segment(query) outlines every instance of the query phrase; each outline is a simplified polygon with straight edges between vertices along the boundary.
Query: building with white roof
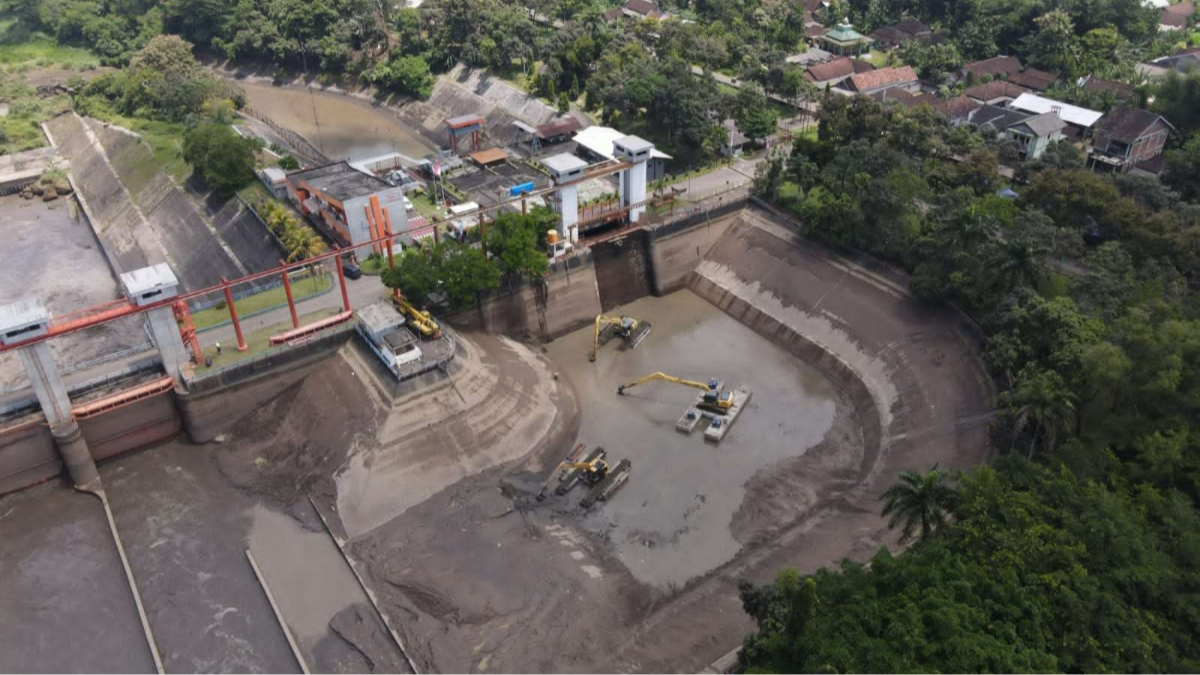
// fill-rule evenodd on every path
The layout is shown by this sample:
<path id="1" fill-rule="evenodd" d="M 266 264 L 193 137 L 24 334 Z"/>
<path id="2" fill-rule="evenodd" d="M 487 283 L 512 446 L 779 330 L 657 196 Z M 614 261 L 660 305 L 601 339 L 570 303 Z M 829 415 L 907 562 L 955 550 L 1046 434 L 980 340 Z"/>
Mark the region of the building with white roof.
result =
<path id="1" fill-rule="evenodd" d="M 1029 93 L 1024 93 L 1010 103 L 1009 108 L 1037 115 L 1054 111 L 1067 124 L 1082 129 L 1089 129 L 1102 117 L 1103 113 L 1058 101 Z"/>
<path id="2" fill-rule="evenodd" d="M 596 161 L 616 160 L 616 152 L 614 148 L 614 142 L 629 135 L 612 127 L 592 126 L 577 133 L 573 139 L 584 152 Z M 647 166 L 647 180 L 652 182 L 665 175 L 665 164 L 673 157 L 654 148 Z"/>

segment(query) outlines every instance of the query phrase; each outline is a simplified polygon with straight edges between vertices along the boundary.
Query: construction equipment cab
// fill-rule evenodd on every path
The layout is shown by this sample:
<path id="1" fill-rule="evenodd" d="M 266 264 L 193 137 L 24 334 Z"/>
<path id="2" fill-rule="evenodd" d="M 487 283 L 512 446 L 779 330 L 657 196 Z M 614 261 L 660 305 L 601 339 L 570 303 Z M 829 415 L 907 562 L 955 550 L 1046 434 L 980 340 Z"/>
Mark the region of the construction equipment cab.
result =
<path id="1" fill-rule="evenodd" d="M 589 356 L 589 361 L 596 361 L 602 329 L 609 326 L 613 327 L 615 334 L 633 346 L 648 334 L 648 325 L 632 317 L 626 316 L 615 317 L 617 316 L 599 315 L 595 318 L 592 350 Z"/>
<path id="2" fill-rule="evenodd" d="M 609 474 L 609 466 L 602 457 L 598 456 L 590 461 L 582 462 L 564 461 L 560 463 L 541 486 L 536 496 L 536 500 L 540 502 L 544 499 L 546 490 L 555 477 L 562 477 L 562 473 L 571 470 L 578 470 L 580 480 L 590 488 L 598 484 Z"/>
<path id="3" fill-rule="evenodd" d="M 720 381 L 712 377 L 707 384 L 671 376 L 661 372 L 656 372 L 639 379 L 631 383 L 619 386 L 617 394 L 623 395 L 627 389 L 654 381 L 663 381 L 701 390 L 703 395 L 698 407 L 720 413 L 727 411 L 733 406 L 733 396 L 731 392 L 723 390 Z"/>

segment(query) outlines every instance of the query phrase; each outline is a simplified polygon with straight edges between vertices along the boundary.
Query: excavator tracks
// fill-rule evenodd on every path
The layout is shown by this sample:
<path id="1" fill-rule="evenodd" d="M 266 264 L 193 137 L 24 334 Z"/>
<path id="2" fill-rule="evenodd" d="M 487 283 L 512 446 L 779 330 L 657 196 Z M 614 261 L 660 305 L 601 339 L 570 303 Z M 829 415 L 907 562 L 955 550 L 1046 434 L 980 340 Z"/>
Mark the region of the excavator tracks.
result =
<path id="1" fill-rule="evenodd" d="M 605 501 L 615 493 L 628 480 L 632 466 L 631 460 L 626 458 L 619 461 L 606 477 L 591 489 L 580 501 L 580 506 L 585 509 L 590 508 L 597 501 Z"/>

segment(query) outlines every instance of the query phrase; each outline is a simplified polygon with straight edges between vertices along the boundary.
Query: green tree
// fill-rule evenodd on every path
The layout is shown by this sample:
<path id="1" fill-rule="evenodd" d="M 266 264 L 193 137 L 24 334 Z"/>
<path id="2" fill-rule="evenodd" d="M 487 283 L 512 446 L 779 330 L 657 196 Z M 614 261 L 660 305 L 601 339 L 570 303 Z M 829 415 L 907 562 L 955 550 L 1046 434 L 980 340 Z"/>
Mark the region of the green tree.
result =
<path id="1" fill-rule="evenodd" d="M 882 515 L 889 518 L 888 526 L 891 530 L 902 524 L 901 542 L 911 541 L 918 532 L 920 541 L 927 541 L 936 530 L 946 525 L 949 520 L 959 496 L 957 490 L 950 485 L 949 475 L 935 464 L 927 473 L 904 471 L 899 474 L 897 483 L 884 492 L 881 498 L 885 503 Z"/>
<path id="2" fill-rule="evenodd" d="M 252 140 L 241 137 L 228 126 L 205 122 L 185 134 L 183 146 L 183 158 L 206 185 L 217 193 L 230 194 L 255 179 L 255 157 L 256 143 Z"/>
<path id="3" fill-rule="evenodd" d="M 451 244 L 450 249 L 441 266 L 440 275 L 448 301 L 452 307 L 459 308 L 478 301 L 480 294 L 498 287 L 501 274 L 497 266 L 478 249 L 470 246 Z"/>
<path id="4" fill-rule="evenodd" d="M 539 232 L 537 228 L 542 216 L 531 216 L 512 213 L 502 213 L 488 227 L 485 240 L 488 251 L 499 264 L 504 273 L 529 278 L 540 277 L 546 273 L 548 266 L 547 254 L 539 248 L 539 242 L 544 236 L 544 232 Z"/>
<path id="5" fill-rule="evenodd" d="M 1166 151 L 1165 164 L 1166 170 L 1162 178 L 1163 182 L 1177 192 L 1183 198 L 1190 201 L 1200 201 L 1200 135 L 1195 135 L 1181 148 Z"/>
<path id="6" fill-rule="evenodd" d="M 1060 434 L 1070 434 L 1074 429 L 1076 418 L 1075 394 L 1068 389 L 1061 376 L 1053 370 L 1026 369 L 1021 372 L 1011 396 L 1014 438 L 1018 437 L 1028 429 L 1032 428 L 1028 457 L 1032 458 L 1039 442 L 1045 452 L 1053 452 Z"/>
<path id="7" fill-rule="evenodd" d="M 755 84 L 747 84 L 740 89 L 736 101 L 737 109 L 735 117 L 739 130 L 749 138 L 757 141 L 768 138 L 774 134 L 776 130 L 777 116 L 762 88 Z"/>

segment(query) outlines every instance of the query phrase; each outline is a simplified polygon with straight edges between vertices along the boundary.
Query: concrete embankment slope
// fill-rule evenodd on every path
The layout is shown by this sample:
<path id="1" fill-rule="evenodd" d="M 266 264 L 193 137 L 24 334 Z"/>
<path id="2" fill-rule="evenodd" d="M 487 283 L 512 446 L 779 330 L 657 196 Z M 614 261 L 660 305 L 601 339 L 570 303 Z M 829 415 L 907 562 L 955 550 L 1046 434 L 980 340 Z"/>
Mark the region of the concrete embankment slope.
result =
<path id="1" fill-rule="evenodd" d="M 459 65 L 438 80 L 428 101 L 417 101 L 405 104 L 402 109 L 405 116 L 419 124 L 424 134 L 442 144 L 446 144 L 445 120 L 462 115 L 477 114 L 485 118 L 484 126 L 489 138 L 501 144 L 506 144 L 524 140 L 525 135 L 512 125 L 516 120 L 535 127 L 558 118 L 558 111 L 535 97 L 484 71 Z M 590 125 L 586 119 L 580 118 L 583 128 Z"/>
<path id="2" fill-rule="evenodd" d="M 69 112 L 51 120 L 44 125 L 53 145 L 71 162 L 71 176 L 92 226 L 114 271 L 125 272 L 161 262 L 169 262 L 185 289 L 196 289 L 218 283 L 222 277 L 234 278 L 276 265 L 280 254 L 266 231 L 257 231 L 245 217 L 225 217 L 212 224 L 204 219 L 197 207 L 158 166 L 149 147 L 137 135 Z"/>
<path id="3" fill-rule="evenodd" d="M 951 310 L 924 306 L 910 296 L 903 278 L 874 273 L 803 239 L 753 209 L 747 209 L 698 265 L 687 283 L 692 290 L 754 330 L 822 370 L 851 394 L 861 415 L 872 411 L 878 420 L 862 419 L 866 452 L 858 469 L 845 477 L 850 487 L 827 492 L 801 519 L 784 527 L 775 540 L 736 559 L 689 592 L 676 597 L 643 622 L 621 653 L 634 671 L 697 671 L 738 644 L 743 633 L 752 628 L 741 609 L 735 586 L 739 577 L 765 584 L 786 566 L 809 572 L 823 566 L 835 566 L 845 557 L 864 561 L 884 545 L 897 549 L 895 534 L 887 530 L 878 497 L 902 470 L 928 470 L 935 462 L 948 469 L 966 469 L 988 459 L 987 428 L 993 403 L 993 388 L 978 359 L 978 350 L 962 318 Z"/>

